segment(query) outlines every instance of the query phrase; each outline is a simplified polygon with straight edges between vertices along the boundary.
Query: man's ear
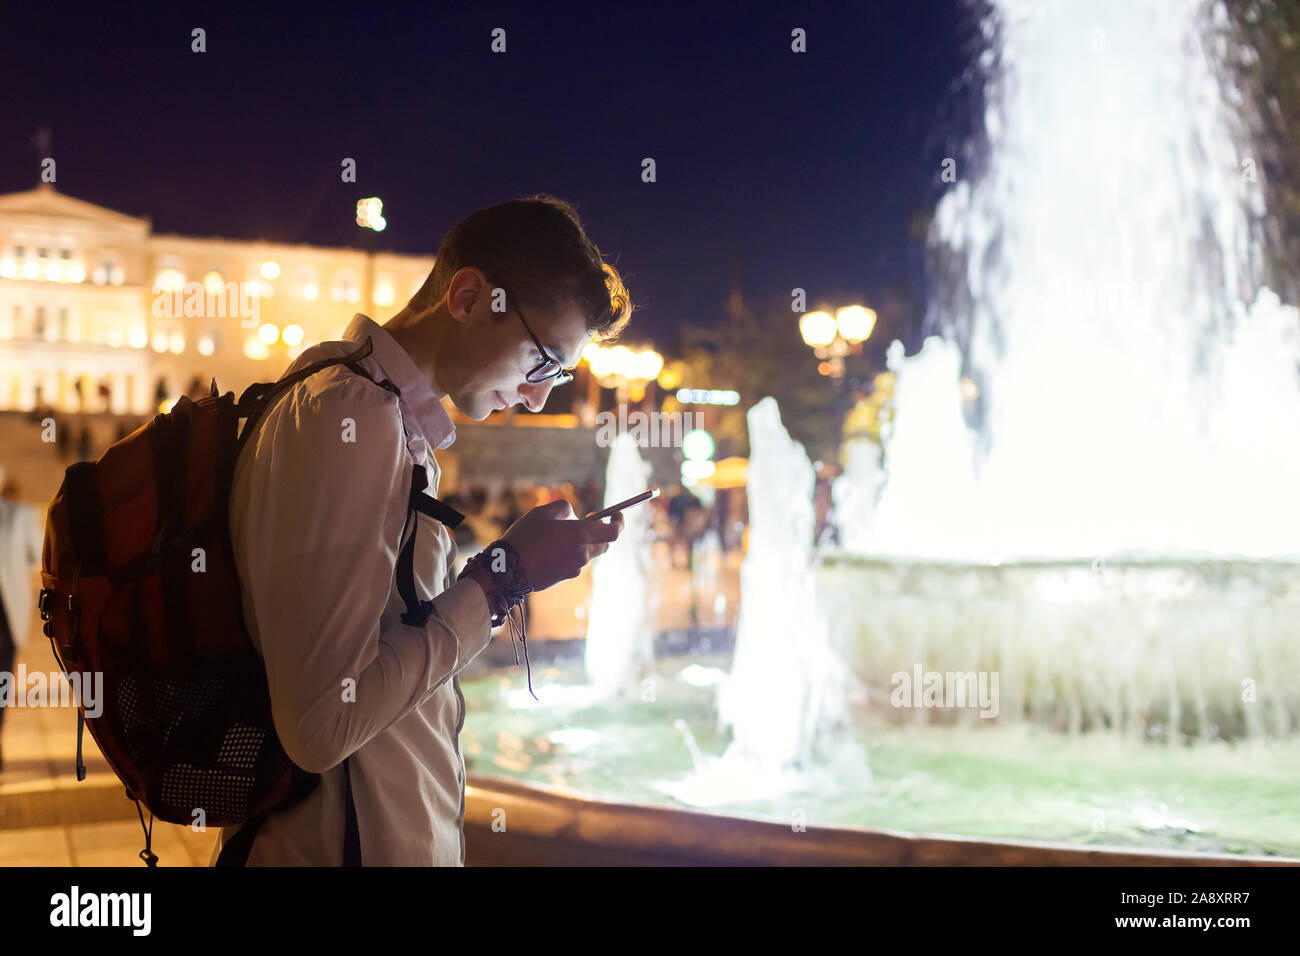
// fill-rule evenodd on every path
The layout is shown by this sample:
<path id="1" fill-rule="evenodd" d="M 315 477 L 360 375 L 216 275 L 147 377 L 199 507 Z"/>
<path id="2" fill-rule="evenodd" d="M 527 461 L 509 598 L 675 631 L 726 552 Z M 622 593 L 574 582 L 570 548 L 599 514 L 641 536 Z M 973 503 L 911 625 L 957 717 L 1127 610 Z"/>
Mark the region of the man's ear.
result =
<path id="1" fill-rule="evenodd" d="M 492 286 L 477 269 L 466 267 L 457 272 L 449 285 L 447 296 L 448 311 L 453 320 L 462 324 L 471 321 L 475 310 L 487 307 L 482 303 L 490 303 Z"/>

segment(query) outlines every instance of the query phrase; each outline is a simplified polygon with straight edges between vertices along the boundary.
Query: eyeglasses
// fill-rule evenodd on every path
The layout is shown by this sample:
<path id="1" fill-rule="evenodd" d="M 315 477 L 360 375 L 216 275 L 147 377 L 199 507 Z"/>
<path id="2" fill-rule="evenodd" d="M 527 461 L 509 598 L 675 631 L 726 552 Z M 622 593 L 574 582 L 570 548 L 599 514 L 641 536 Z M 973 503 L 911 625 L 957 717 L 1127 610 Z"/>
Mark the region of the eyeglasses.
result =
<path id="1" fill-rule="evenodd" d="M 556 386 L 570 383 L 574 377 L 570 371 L 564 369 L 559 361 L 551 356 L 529 326 L 521 311 L 513 294 L 500 283 L 488 278 L 487 281 L 504 290 L 510 305 L 519 316 L 530 336 L 533 340 L 542 357 L 541 361 L 526 375 L 526 380 L 531 383 L 540 383 L 554 378 Z"/>

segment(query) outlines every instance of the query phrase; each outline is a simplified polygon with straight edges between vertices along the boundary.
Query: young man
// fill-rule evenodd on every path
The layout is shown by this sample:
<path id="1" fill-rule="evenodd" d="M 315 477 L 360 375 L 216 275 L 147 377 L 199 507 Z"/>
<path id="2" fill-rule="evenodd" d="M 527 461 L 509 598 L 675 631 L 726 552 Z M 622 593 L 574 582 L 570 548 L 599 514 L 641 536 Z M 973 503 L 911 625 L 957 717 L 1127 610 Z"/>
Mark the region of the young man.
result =
<path id="1" fill-rule="evenodd" d="M 400 397 L 339 365 L 316 373 L 287 391 L 264 415 L 238 461 L 231 495 L 230 528 L 249 632 L 266 665 L 276 730 L 291 760 L 322 778 L 310 796 L 267 817 L 252 843 L 247 865 L 342 865 L 349 783 L 363 865 L 464 865 L 464 762 L 457 743 L 466 715 L 457 673 L 490 643 L 491 620 L 521 582 L 539 591 L 576 574 L 619 535 L 623 521 L 577 520 L 566 501 L 553 502 L 525 513 L 502 536 L 510 547 L 491 549 L 504 565 L 474 562 L 453 582 L 454 543 L 445 525 L 418 513 L 414 571 L 420 600 L 433 600 L 423 625 L 402 623 L 406 607 L 395 576 L 414 465 L 426 465 L 430 495 L 437 496 L 440 471 L 433 452 L 453 442 L 454 426 L 439 401 L 445 396 L 474 421 L 518 402 L 537 413 L 589 341 L 612 339 L 626 326 L 632 307 L 616 270 L 604 262 L 569 205 L 541 195 L 480 210 L 454 227 L 440 245 L 434 270 L 407 306 L 382 326 L 358 313 L 339 342 L 323 343 L 303 352 L 286 374 L 327 356 L 347 354 L 369 338 L 374 352 L 361 363 L 377 383 L 387 379 L 400 390 Z M 236 828 L 225 828 L 213 853 L 212 863 Z"/>

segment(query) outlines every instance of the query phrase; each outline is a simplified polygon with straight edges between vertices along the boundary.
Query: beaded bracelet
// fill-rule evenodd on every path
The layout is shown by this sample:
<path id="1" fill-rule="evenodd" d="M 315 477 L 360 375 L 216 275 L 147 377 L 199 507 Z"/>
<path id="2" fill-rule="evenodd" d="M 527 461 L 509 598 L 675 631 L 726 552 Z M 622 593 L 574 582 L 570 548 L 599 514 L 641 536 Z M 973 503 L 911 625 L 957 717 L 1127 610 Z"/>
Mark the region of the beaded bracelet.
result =
<path id="1" fill-rule="evenodd" d="M 537 699 L 531 685 L 531 672 L 526 645 L 526 635 L 521 608 L 517 624 L 511 613 L 533 589 L 527 582 L 524 572 L 522 559 L 515 548 L 504 539 L 498 539 L 467 561 L 458 578 L 463 580 L 472 566 L 478 565 L 491 576 L 496 586 L 487 596 L 492 627 L 497 627 L 509 620 L 511 631 L 512 647 L 517 632 L 524 651 L 530 693 Z M 515 664 L 519 663 L 517 648 L 515 654 Z"/>

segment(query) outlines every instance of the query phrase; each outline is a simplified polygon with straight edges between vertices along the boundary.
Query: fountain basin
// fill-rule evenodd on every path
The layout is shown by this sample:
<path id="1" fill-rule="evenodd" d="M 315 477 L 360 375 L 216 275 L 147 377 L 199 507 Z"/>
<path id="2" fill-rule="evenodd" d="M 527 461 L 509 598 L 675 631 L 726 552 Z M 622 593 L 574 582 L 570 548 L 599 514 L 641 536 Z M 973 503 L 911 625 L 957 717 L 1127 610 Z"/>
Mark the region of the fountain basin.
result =
<path id="1" fill-rule="evenodd" d="M 469 866 L 585 865 L 626 865 L 919 866 L 1211 866 L 1298 865 L 1300 858 L 1146 852 L 1073 847 L 1061 844 L 935 836 L 887 830 L 812 826 L 797 832 L 788 825 L 742 817 L 634 804 L 613 803 L 475 773 L 468 776 L 464 828 Z"/>
<path id="2" fill-rule="evenodd" d="M 1300 730 L 1300 691 L 1292 676 L 1300 671 L 1300 562 L 1249 560 L 1100 559 L 1092 561 L 1056 560 L 979 563 L 826 552 L 818 558 L 818 587 L 840 655 L 882 714 L 919 722 L 983 722 L 974 709 L 891 707 L 889 698 L 899 672 L 996 672 L 1000 699 L 996 722 L 1031 721 L 1069 732 L 1106 729 L 1128 736 L 1183 741 L 1291 736 Z"/>

